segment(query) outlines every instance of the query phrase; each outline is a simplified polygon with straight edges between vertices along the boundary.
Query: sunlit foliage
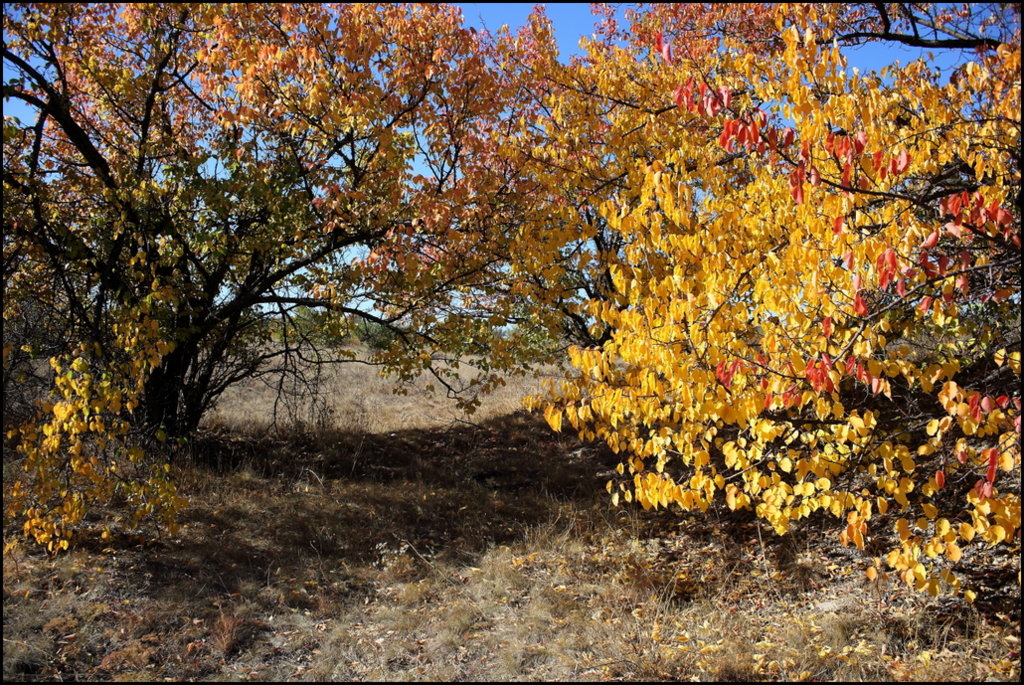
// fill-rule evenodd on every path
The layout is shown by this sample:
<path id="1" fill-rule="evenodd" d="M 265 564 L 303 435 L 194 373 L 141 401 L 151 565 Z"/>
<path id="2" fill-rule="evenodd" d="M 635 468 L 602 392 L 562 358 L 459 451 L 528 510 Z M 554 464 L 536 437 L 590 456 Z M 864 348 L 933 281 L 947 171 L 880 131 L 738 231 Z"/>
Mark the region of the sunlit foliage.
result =
<path id="1" fill-rule="evenodd" d="M 585 44 L 588 56 L 567 66 L 533 53 L 550 50 L 542 15 L 521 36 L 506 41 L 539 105 L 522 130 L 542 140 L 521 149 L 548 193 L 582 200 L 556 207 L 563 225 L 532 228 L 561 249 L 594 233 L 592 214 L 622 247 L 608 268 L 614 287 L 602 298 L 584 298 L 580 306 L 611 335 L 603 344 L 569 350 L 577 374 L 551 390 L 545 414 L 556 431 L 566 424 L 622 453 L 621 476 L 606 483 L 613 500 L 702 511 L 722 500 L 731 509 L 750 509 L 782 535 L 808 516 L 836 518 L 841 542 L 865 549 L 876 534 L 894 540 L 875 562 L 929 593 L 962 584 L 950 568 L 971 544 L 1020 543 L 1020 44 L 1019 9 L 969 6 L 947 10 L 882 6 L 800 5 L 716 7 L 656 6 L 633 13 L 628 29 L 619 29 L 609 11 L 604 36 Z M 867 40 L 960 51 L 957 67 L 941 71 L 926 57 L 876 73 L 851 66 L 842 48 Z M 545 252 L 525 251 L 524 270 L 548 269 Z"/>

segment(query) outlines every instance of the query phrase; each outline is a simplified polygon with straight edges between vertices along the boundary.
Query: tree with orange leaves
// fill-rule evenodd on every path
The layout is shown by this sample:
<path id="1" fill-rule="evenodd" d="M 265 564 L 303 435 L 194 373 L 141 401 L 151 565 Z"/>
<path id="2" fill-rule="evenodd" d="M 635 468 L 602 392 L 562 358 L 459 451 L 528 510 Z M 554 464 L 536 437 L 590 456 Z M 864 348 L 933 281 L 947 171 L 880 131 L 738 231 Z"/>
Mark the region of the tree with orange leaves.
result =
<path id="1" fill-rule="evenodd" d="M 52 549 L 63 546 L 90 506 L 121 493 L 133 518 L 162 512 L 169 521 L 178 503 L 162 459 L 146 454 L 146 441 L 189 435 L 221 393 L 238 380 L 270 372 L 305 374 L 311 361 L 336 361 L 342 351 L 321 349 L 296 320 L 296 311 L 321 311 L 339 335 L 360 319 L 388 329 L 394 343 L 374 360 L 402 376 L 431 372 L 453 392 L 467 389 L 466 404 L 521 360 L 516 337 L 485 338 L 511 314 L 501 309 L 504 275 L 495 256 L 505 233 L 513 187 L 489 137 L 501 114 L 495 75 L 478 38 L 451 6 L 427 5 L 5 4 L 4 99 L 18 102 L 30 115 L 4 121 L 4 384 L 34 356 L 49 358 L 53 380 L 34 417 L 11 434 L 23 456 L 22 475 L 6 486 L 5 515 L 23 517 L 25 532 Z M 470 352 L 485 369 L 467 388 L 457 387 L 458 371 L 446 360 Z M 34 339 L 16 340 L 7 332 L 38 327 Z"/>

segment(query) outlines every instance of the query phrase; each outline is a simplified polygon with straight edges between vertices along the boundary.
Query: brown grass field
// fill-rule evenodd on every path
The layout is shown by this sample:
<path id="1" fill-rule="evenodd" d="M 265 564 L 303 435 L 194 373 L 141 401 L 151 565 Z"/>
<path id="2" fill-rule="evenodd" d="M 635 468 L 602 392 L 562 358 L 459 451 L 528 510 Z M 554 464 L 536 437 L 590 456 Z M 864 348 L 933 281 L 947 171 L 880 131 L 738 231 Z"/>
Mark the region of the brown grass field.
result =
<path id="1" fill-rule="evenodd" d="M 836 543 L 831 521 L 813 522 L 786 539 L 761 530 L 749 515 L 721 511 L 699 517 L 611 506 L 602 485 L 616 457 L 563 433 L 553 433 L 539 417 L 518 411 L 520 397 L 536 390 L 536 378 L 516 378 L 490 397 L 470 420 L 418 384 L 402 397 L 369 366 L 338 366 L 325 381 L 325 404 L 274 408 L 274 389 L 255 382 L 225 397 L 202 433 L 173 466 L 187 505 L 178 536 L 153 540 L 150 531 L 129 531 L 52 558 L 23 543 L 4 555 L 4 680 L 609 680 L 1018 681 L 1020 673 L 1019 548 L 1003 558 L 982 550 L 965 558 L 980 601 L 924 597 L 890 581 L 865 579 L 863 558 Z"/>

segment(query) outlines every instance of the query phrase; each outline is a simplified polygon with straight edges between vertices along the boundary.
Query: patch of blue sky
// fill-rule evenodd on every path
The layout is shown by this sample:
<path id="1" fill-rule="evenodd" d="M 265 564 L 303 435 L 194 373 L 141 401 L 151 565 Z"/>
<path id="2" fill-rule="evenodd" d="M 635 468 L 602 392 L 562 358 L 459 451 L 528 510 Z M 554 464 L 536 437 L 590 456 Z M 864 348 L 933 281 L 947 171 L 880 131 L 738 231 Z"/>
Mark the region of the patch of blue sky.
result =
<path id="1" fill-rule="evenodd" d="M 856 67 L 863 72 L 880 70 L 897 62 L 903 65 L 924 57 L 947 78 L 952 69 L 970 59 L 972 52 L 967 50 L 932 50 L 912 47 L 893 42 L 870 42 L 859 46 L 844 47 L 842 51 L 847 58 L 849 68 Z M 582 55 L 579 45 L 580 38 L 592 36 L 596 30 L 597 17 L 592 14 L 589 3 L 544 3 L 545 12 L 551 20 L 561 60 L 567 61 L 574 55 Z M 536 5 L 531 3 L 456 3 L 462 10 L 465 25 L 490 31 L 493 35 L 504 24 L 513 32 L 525 25 L 530 14 Z"/>

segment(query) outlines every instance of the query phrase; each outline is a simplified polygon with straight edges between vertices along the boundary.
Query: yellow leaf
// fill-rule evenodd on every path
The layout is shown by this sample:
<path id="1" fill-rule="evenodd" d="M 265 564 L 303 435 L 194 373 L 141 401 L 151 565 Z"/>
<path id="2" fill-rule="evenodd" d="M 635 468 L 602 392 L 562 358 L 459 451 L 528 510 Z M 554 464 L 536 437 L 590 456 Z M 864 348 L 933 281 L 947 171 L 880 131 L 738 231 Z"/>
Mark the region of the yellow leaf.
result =
<path id="1" fill-rule="evenodd" d="M 909 522 L 904 518 L 899 518 L 896 524 L 896 531 L 901 541 L 906 541 L 910 536 L 910 529 Z"/>
<path id="2" fill-rule="evenodd" d="M 1016 461 L 1013 455 L 1008 452 L 1003 452 L 998 459 L 998 467 L 1004 471 L 1012 471 L 1016 465 Z"/>
<path id="3" fill-rule="evenodd" d="M 550 427 L 556 432 L 560 432 L 562 425 L 562 412 L 553 405 L 547 405 L 544 411 L 545 418 Z"/>

